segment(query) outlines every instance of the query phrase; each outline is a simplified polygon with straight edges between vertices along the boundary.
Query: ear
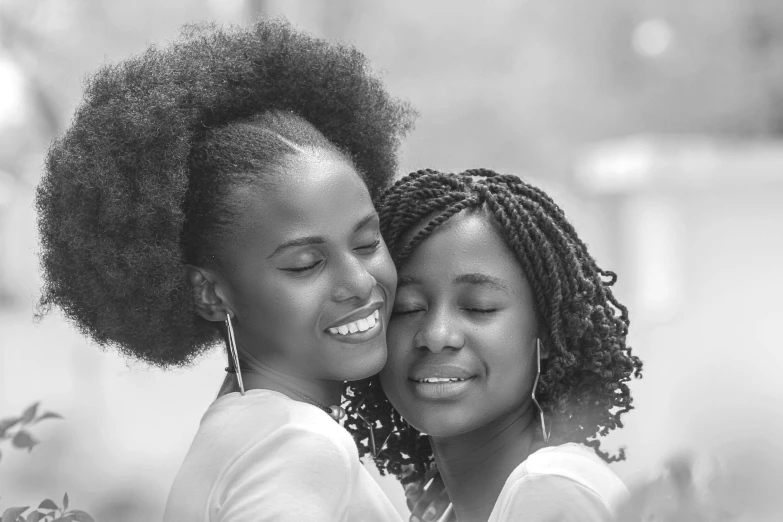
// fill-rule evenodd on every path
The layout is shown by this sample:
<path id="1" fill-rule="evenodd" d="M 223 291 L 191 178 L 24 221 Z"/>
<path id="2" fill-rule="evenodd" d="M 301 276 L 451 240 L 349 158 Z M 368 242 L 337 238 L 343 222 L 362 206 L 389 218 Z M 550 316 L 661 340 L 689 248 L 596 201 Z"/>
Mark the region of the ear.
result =
<path id="1" fill-rule="evenodd" d="M 183 265 L 183 271 L 190 284 L 197 313 L 203 318 L 210 321 L 224 321 L 227 314 L 233 314 L 223 291 L 223 285 L 220 283 L 218 275 L 211 270 L 191 265 Z"/>

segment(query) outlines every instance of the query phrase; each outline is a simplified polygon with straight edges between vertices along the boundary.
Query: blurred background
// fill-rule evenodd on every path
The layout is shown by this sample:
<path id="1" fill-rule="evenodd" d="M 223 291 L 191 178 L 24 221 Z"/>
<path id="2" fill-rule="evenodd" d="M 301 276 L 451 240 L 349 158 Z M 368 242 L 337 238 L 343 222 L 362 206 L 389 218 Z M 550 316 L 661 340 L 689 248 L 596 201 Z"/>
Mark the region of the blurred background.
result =
<path id="1" fill-rule="evenodd" d="M 261 14 L 282 15 L 306 31 L 355 43 L 383 73 L 390 91 L 413 102 L 422 115 L 402 150 L 401 174 L 424 166 L 455 171 L 481 166 L 519 175 L 547 190 L 561 204 L 602 266 L 620 274 L 616 292 L 631 310 L 631 345 L 645 363 L 645 379 L 632 384 L 636 408 L 606 445 L 626 448 L 628 459 L 612 467 L 629 485 L 640 484 L 661 473 L 667 461 L 680 454 L 692 459 L 697 494 L 718 496 L 742 520 L 780 520 L 779 488 L 783 483 L 783 393 L 781 337 L 783 310 L 783 3 L 779 0 L 492 0 L 481 3 L 446 0 L 381 2 L 281 0 L 0 0 L 0 418 L 19 416 L 32 402 L 65 418 L 36 424 L 30 431 L 41 444 L 30 453 L 0 440 L 0 510 L 69 494 L 71 506 L 88 511 L 99 521 L 159 521 L 168 491 L 204 411 L 216 395 L 226 362 L 219 348 L 189 369 L 163 372 L 97 349 L 56 313 L 37 323 L 33 318 L 39 283 L 33 195 L 49 140 L 65 129 L 80 98 L 83 78 L 102 63 L 142 51 L 150 42 L 165 43 L 187 22 L 206 20 L 246 23 Z M 401 487 L 385 477 L 380 482 L 403 514 L 407 514 Z"/>

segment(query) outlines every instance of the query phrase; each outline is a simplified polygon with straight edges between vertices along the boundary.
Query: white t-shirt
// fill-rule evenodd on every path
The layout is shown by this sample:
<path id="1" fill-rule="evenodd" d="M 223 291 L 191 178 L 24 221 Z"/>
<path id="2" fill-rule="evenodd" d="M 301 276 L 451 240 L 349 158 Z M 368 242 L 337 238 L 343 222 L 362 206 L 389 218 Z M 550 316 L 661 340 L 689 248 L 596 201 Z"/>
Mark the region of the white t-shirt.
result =
<path id="1" fill-rule="evenodd" d="M 355 521 L 400 522 L 401 518 L 383 492 L 359 461 L 357 447 L 347 431 L 318 407 L 295 401 L 275 391 L 254 389 L 241 396 L 238 392 L 226 394 L 212 403 L 203 417 L 198 432 L 170 491 L 163 522 L 253 522 L 274 521 L 351 522 Z"/>
<path id="2" fill-rule="evenodd" d="M 608 466 L 592 449 L 578 444 L 569 443 L 563 445 L 543 448 L 533 453 L 509 475 L 487 522 L 506 522 L 524 520 L 539 522 L 577 522 L 610 521 L 621 503 L 626 499 L 629 493 L 625 485 Z"/>

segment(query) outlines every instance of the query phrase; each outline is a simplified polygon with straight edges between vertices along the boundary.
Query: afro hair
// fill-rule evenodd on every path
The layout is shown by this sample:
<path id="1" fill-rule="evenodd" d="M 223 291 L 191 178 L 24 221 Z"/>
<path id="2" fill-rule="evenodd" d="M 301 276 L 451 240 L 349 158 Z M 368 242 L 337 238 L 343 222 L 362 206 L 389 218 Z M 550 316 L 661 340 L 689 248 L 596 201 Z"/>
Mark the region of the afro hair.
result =
<path id="1" fill-rule="evenodd" d="M 200 201 L 220 206 L 222 185 L 232 178 L 219 178 L 221 161 L 206 161 L 210 147 L 225 141 L 243 125 L 271 125 L 277 134 L 291 129 L 293 141 L 301 134 L 311 144 L 328 143 L 352 161 L 374 197 L 395 177 L 396 153 L 402 137 L 411 129 L 415 113 L 409 105 L 389 96 L 379 78 L 370 70 L 366 58 L 352 46 L 329 43 L 298 31 L 282 20 L 261 20 L 248 28 L 226 27 L 211 24 L 187 25 L 178 39 L 164 47 L 151 46 L 143 53 L 118 63 L 103 65 L 86 83 L 84 98 L 66 132 L 51 145 L 36 197 L 44 284 L 39 304 L 39 316 L 56 306 L 99 346 L 116 348 L 125 355 L 161 367 L 186 365 L 221 338 L 217 327 L 196 314 L 192 292 L 182 269 L 203 234 L 190 230 L 204 224 L 204 218 L 220 220 L 220 211 L 192 216 Z"/>

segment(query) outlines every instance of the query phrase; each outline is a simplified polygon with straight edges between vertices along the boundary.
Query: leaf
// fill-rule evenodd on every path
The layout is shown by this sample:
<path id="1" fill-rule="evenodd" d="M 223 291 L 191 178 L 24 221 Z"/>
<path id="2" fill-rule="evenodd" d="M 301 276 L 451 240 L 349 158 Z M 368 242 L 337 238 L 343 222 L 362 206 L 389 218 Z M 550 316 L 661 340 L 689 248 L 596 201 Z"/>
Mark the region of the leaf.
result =
<path id="1" fill-rule="evenodd" d="M 68 514 L 67 514 L 63 516 L 55 519 L 51 522 L 73 522 L 74 519 Z"/>
<path id="2" fill-rule="evenodd" d="M 46 419 L 52 418 L 59 419 L 63 419 L 63 418 L 60 414 L 53 412 L 49 412 L 47 411 L 35 419 L 36 423 Z"/>
<path id="3" fill-rule="evenodd" d="M 0 421 L 0 437 L 4 436 L 6 431 L 10 428 L 14 426 L 19 422 L 20 418 L 6 418 L 1 420 Z"/>
<path id="4" fill-rule="evenodd" d="M 74 510 L 70 512 L 70 516 L 72 517 L 75 522 L 95 522 L 92 516 L 85 512 L 80 510 Z"/>
<path id="5" fill-rule="evenodd" d="M 40 521 L 42 516 L 43 516 L 40 512 L 36 511 L 32 511 L 27 517 L 26 522 L 38 522 Z"/>
<path id="6" fill-rule="evenodd" d="M 42 501 L 38 508 L 39 509 L 56 510 L 60 508 L 50 499 L 45 499 L 47 500 Z"/>
<path id="7" fill-rule="evenodd" d="M 30 507 L 28 505 L 24 507 L 12 507 L 5 510 L 2 517 L 2 522 L 16 522 L 20 515 Z"/>
<path id="8" fill-rule="evenodd" d="M 21 424 L 28 424 L 34 419 L 37 412 L 37 409 L 40 403 L 36 402 L 27 408 L 24 412 L 20 420 Z"/>
<path id="9" fill-rule="evenodd" d="M 15 447 L 23 449 L 26 448 L 30 451 L 32 451 L 33 447 L 39 443 L 28 432 L 21 430 L 13 437 L 12 443 Z"/>

